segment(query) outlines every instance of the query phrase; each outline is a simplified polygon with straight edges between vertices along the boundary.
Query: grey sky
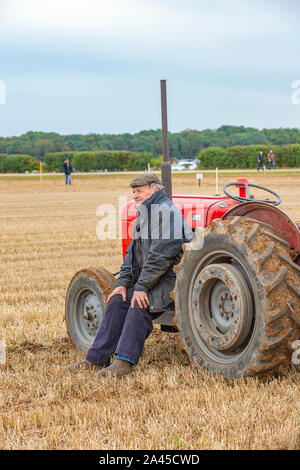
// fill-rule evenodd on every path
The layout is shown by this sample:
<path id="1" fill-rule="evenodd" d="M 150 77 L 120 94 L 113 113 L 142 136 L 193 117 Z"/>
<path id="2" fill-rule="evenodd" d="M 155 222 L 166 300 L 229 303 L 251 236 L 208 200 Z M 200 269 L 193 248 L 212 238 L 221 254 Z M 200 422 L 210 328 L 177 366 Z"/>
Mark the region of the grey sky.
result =
<path id="1" fill-rule="evenodd" d="M 197 129 L 216 128 L 225 123 L 258 127 L 300 127 L 300 105 L 292 105 L 292 81 L 300 79 L 299 60 L 299 25 L 300 2 L 292 0 L 209 0 L 84 0 L 0 0 L 0 79 L 6 83 L 6 105 L 0 105 L 0 136 L 19 135 L 30 130 L 53 131 L 61 133 L 111 133 L 132 132 L 161 126 L 159 84 L 161 78 L 167 79 L 169 127 L 172 132 L 190 128 Z"/>

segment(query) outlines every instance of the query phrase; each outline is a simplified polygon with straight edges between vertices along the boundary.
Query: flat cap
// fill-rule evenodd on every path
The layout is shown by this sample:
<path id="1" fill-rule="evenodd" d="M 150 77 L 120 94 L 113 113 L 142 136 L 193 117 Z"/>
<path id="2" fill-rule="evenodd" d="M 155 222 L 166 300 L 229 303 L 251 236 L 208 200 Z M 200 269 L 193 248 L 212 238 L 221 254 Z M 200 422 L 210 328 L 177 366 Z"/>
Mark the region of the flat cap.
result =
<path id="1" fill-rule="evenodd" d="M 145 172 L 143 173 L 138 175 L 134 178 L 131 181 L 129 185 L 130 187 L 134 187 L 147 185 L 153 183 L 162 184 L 161 180 L 160 179 L 155 173 L 149 172 Z"/>

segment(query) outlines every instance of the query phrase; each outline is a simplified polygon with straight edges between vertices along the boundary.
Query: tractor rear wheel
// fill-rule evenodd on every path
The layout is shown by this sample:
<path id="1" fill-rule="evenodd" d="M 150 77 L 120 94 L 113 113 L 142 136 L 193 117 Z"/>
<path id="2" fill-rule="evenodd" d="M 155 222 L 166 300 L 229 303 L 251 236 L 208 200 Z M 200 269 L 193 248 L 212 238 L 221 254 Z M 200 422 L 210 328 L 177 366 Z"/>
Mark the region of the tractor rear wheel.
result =
<path id="1" fill-rule="evenodd" d="M 82 350 L 87 350 L 93 343 L 103 318 L 106 300 L 108 296 L 114 288 L 115 279 L 113 275 L 104 268 L 91 268 L 84 269 L 76 273 L 70 283 L 67 290 L 65 306 L 65 317 L 68 333 L 72 341 L 76 347 Z"/>
<path id="2" fill-rule="evenodd" d="M 243 217 L 234 217 L 226 220 L 216 219 L 208 229 L 196 231 L 194 240 L 183 246 L 184 253 L 180 262 L 175 268 L 177 275 L 176 283 L 173 293 L 176 315 L 176 324 L 181 334 L 184 346 L 191 359 L 197 366 L 230 378 L 235 378 L 273 373 L 280 367 L 288 364 L 292 356 L 292 342 L 300 338 L 300 267 L 290 259 L 288 243 L 275 235 L 270 227 Z"/>

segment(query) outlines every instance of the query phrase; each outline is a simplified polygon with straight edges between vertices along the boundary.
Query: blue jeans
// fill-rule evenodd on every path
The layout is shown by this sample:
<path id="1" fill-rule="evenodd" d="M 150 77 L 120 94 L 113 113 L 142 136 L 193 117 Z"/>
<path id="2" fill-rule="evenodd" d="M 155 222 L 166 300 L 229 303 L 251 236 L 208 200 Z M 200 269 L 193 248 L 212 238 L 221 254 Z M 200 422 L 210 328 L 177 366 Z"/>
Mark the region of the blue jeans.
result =
<path id="1" fill-rule="evenodd" d="M 269 161 L 268 164 L 268 169 L 270 170 L 272 166 L 275 170 L 275 161 Z"/>
<path id="2" fill-rule="evenodd" d="M 65 174 L 65 176 L 66 186 L 69 182 L 69 185 L 71 185 L 71 174 L 67 175 L 69 174 Z"/>
<path id="3" fill-rule="evenodd" d="M 133 309 L 130 305 L 134 290 L 131 288 L 127 290 L 127 299 L 123 302 L 122 295 L 114 295 L 109 302 L 105 311 L 103 320 L 93 344 L 87 354 L 86 359 L 91 362 L 98 365 L 105 366 L 109 366 L 111 356 L 114 354 L 130 359 L 136 365 L 142 353 L 145 340 L 151 334 L 153 327 L 152 320 L 158 317 L 161 313 L 151 314 L 148 308 L 139 308 L 136 303 Z"/>

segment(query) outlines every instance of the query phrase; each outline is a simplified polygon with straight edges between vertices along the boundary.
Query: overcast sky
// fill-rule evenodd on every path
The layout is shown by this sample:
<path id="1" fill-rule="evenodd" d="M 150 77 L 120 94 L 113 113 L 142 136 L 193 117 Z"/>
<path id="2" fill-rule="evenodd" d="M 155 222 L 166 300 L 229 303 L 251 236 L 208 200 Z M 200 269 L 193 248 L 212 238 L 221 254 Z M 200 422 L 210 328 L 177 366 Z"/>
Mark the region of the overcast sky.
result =
<path id="1" fill-rule="evenodd" d="M 0 104 L 0 136 L 19 135 L 28 131 L 52 131 L 64 134 L 81 133 L 133 133 L 145 129 L 161 128 L 160 105 L 160 79 L 167 79 L 169 130 L 173 132 L 189 129 L 216 128 L 224 124 L 242 125 L 260 128 L 281 127 L 300 127 L 300 106 L 292 103 L 292 82 L 300 79 L 300 1 L 294 0 L 129 0 L 0 0 L 0 81 L 6 85 L 6 104 Z"/>

